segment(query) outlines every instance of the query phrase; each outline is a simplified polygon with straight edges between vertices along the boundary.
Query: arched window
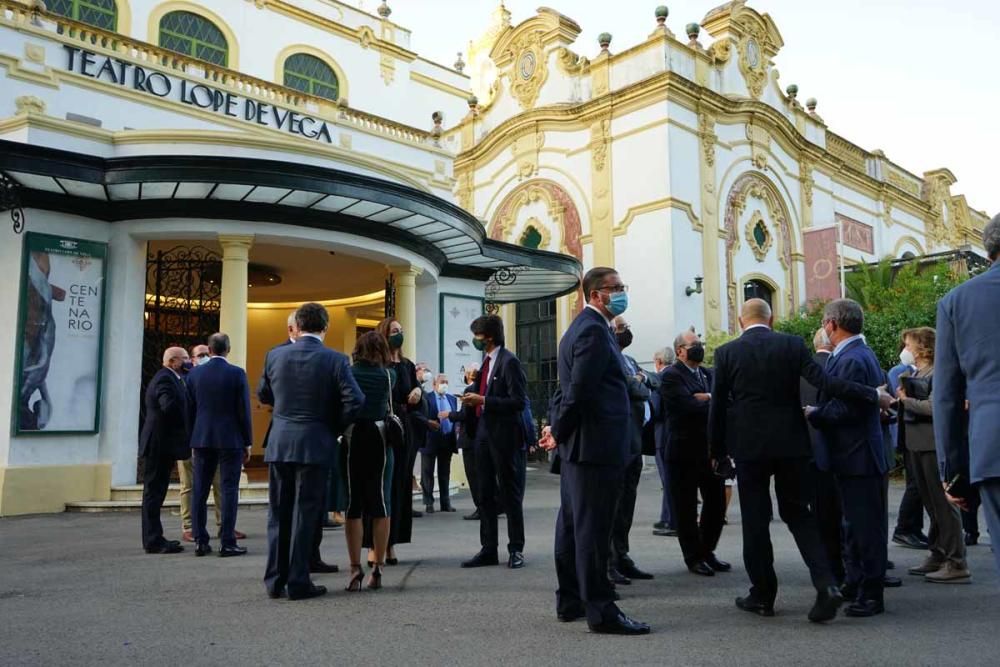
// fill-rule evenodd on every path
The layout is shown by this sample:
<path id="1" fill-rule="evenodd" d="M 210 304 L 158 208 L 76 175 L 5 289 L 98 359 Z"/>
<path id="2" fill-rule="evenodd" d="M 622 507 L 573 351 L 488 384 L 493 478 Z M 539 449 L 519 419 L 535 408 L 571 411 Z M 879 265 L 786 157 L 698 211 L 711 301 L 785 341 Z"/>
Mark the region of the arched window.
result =
<path id="1" fill-rule="evenodd" d="M 539 249 L 543 240 L 543 236 L 539 230 L 533 226 L 529 226 L 524 232 L 520 240 L 519 245 L 533 249 Z"/>
<path id="2" fill-rule="evenodd" d="M 760 298 L 767 302 L 770 306 L 774 307 L 774 289 L 765 281 L 757 279 L 748 280 L 744 285 L 744 301 L 756 298 Z"/>
<path id="3" fill-rule="evenodd" d="M 298 53 L 290 56 L 285 60 L 283 82 L 285 86 L 293 88 L 304 93 L 336 101 L 339 95 L 339 82 L 336 74 L 333 69 L 319 58 L 305 53 Z"/>
<path id="4" fill-rule="evenodd" d="M 209 20 L 195 13 L 183 11 L 176 11 L 166 14 L 161 20 L 159 26 L 159 46 L 221 66 L 228 65 L 228 44 L 222 31 Z"/>
<path id="5" fill-rule="evenodd" d="M 117 30 L 117 4 L 115 0 L 48 0 L 47 5 L 48 9 L 52 12 L 104 30 L 113 31 Z"/>

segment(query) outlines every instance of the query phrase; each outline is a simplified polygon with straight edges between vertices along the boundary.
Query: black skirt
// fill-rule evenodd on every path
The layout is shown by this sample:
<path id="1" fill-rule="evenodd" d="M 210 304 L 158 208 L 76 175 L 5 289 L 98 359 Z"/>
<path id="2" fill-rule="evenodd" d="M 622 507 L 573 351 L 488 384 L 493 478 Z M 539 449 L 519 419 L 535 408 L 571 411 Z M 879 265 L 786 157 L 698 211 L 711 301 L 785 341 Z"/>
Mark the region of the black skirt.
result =
<path id="1" fill-rule="evenodd" d="M 383 421 L 361 420 L 354 423 L 345 437 L 341 452 L 341 469 L 345 478 L 348 500 L 347 519 L 360 519 L 364 516 L 375 518 L 383 518 L 390 516 L 392 467 L 393 458 L 385 443 L 385 426 Z"/>

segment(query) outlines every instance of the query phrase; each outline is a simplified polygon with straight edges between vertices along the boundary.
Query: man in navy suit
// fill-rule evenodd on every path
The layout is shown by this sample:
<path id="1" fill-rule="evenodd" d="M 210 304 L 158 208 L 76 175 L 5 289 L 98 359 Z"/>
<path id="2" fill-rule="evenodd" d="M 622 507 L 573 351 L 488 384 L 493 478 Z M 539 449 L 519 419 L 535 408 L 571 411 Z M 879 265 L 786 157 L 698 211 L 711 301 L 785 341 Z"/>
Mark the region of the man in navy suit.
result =
<path id="1" fill-rule="evenodd" d="M 846 599 L 855 598 L 845 612 L 847 616 L 868 617 L 884 612 L 884 582 L 886 570 L 888 531 L 884 513 L 886 505 L 884 476 L 888 469 L 878 405 L 838 399 L 821 390 L 817 407 L 806 406 L 806 417 L 819 432 L 815 456 L 818 469 L 836 474 L 843 509 L 846 579 L 842 590 Z M 864 315 L 860 305 L 851 299 L 839 299 L 828 304 L 824 312 L 823 327 L 835 348 L 825 368 L 831 376 L 873 387 L 881 386 L 885 378 L 875 355 L 862 338 Z"/>
<path id="2" fill-rule="evenodd" d="M 476 567 L 498 565 L 498 521 L 497 490 L 507 517 L 508 537 L 508 568 L 519 569 L 525 565 L 523 553 L 525 544 L 523 510 L 526 463 L 526 446 L 523 416 L 527 404 L 526 377 L 518 358 L 504 346 L 503 321 L 496 315 L 485 315 L 474 320 L 470 327 L 475 348 L 486 353 L 480 372 L 477 391 L 464 394 L 461 401 L 476 410 L 479 419 L 476 431 L 476 454 L 480 483 L 480 532 L 481 550 L 471 559 L 462 563 L 462 567 Z"/>
<path id="3" fill-rule="evenodd" d="M 560 506 L 555 533 L 555 562 L 558 581 L 557 618 L 567 623 L 585 617 L 592 632 L 628 635 L 648 634 L 651 628 L 626 616 L 615 604 L 615 593 L 607 575 L 611 535 L 618 494 L 630 449 L 631 410 L 625 364 L 612 331 L 613 318 L 624 313 L 628 304 L 628 290 L 615 269 L 601 267 L 590 270 L 581 281 L 587 304 L 568 329 L 559 344 L 558 361 L 559 387 L 552 401 L 550 423 L 538 445 L 550 450 L 558 447 L 560 466 Z"/>
<path id="4" fill-rule="evenodd" d="M 142 541 L 146 553 L 178 553 L 184 550 L 179 541 L 164 539 L 160 514 L 169 486 L 170 474 L 175 462 L 189 457 L 190 418 L 185 388 L 180 374 L 185 365 L 191 366 L 187 351 L 180 347 L 170 347 L 163 353 L 163 366 L 151 379 L 144 396 L 145 416 L 139 440 L 139 455 L 144 464 L 142 507 Z"/>
<path id="5" fill-rule="evenodd" d="M 243 464 L 249 460 L 252 436 L 248 380 L 244 370 L 228 362 L 226 358 L 230 350 L 229 336 L 223 333 L 214 333 L 207 341 L 211 357 L 208 363 L 199 366 L 188 375 L 187 384 L 194 420 L 191 439 L 194 477 L 192 511 L 192 528 L 196 545 L 196 557 L 211 553 L 206 525 L 207 500 L 216 469 L 220 470 L 222 504 L 221 511 L 222 516 L 220 557 L 240 556 L 246 554 L 246 548 L 238 546 L 235 533 L 240 478 Z"/>
<path id="6" fill-rule="evenodd" d="M 659 521 L 653 524 L 653 534 L 659 536 L 677 536 L 675 525 L 673 503 L 667 457 L 668 433 L 666 412 L 662 402 L 661 391 L 663 374 L 673 363 L 676 355 L 670 347 L 660 349 L 654 353 L 654 363 L 657 380 L 659 384 L 657 390 L 652 393 L 651 402 L 654 423 L 655 459 L 662 488 L 660 514 Z"/>
<path id="7" fill-rule="evenodd" d="M 306 599 L 326 594 L 326 587 L 314 585 L 309 576 L 309 561 L 314 548 L 315 530 L 323 514 L 328 472 L 335 450 L 336 440 L 353 421 L 365 399 L 351 372 L 349 358 L 327 347 L 323 343 L 330 317 L 322 305 L 308 302 L 296 310 L 296 321 L 300 334 L 295 344 L 274 349 L 268 354 L 258 396 L 261 403 L 273 406 L 271 434 L 265 456 L 269 469 L 268 555 L 264 584 L 270 598 L 282 597 L 286 587 L 289 599 Z"/>
<path id="8" fill-rule="evenodd" d="M 457 452 L 457 437 L 455 425 L 450 418 L 450 414 L 458 409 L 456 397 L 448 393 L 449 387 L 447 375 L 437 374 L 433 382 L 433 391 L 425 396 L 428 431 L 424 446 L 421 450 L 421 463 L 422 467 L 421 484 L 426 513 L 434 513 L 433 496 L 435 466 L 437 470 L 438 491 L 440 507 L 442 512 L 454 512 L 448 493 L 449 489 L 450 467 L 453 454 Z"/>
<path id="9" fill-rule="evenodd" d="M 997 359 L 1000 346 L 1000 244 L 1000 214 L 987 223 L 983 233 L 983 243 L 992 265 L 988 271 L 957 287 L 939 302 L 937 314 L 933 406 L 935 439 L 942 481 L 950 487 L 949 499 L 965 511 L 971 511 L 970 501 L 977 485 L 994 549 L 994 558 L 1000 567 L 1000 491 L 1000 387 L 1000 366 Z"/>

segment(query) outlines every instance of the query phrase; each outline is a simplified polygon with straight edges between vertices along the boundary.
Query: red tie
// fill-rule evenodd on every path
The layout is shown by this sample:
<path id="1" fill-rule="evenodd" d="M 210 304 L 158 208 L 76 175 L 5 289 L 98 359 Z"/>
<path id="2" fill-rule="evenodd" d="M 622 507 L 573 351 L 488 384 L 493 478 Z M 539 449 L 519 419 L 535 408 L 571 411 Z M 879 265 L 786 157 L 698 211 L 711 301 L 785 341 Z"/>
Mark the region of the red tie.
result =
<path id="1" fill-rule="evenodd" d="M 491 358 L 487 356 L 484 361 L 480 372 L 479 387 L 479 394 L 484 397 L 486 394 L 490 369 L 490 362 Z M 476 411 L 477 417 L 481 417 L 483 412 L 483 405 L 478 406 Z"/>

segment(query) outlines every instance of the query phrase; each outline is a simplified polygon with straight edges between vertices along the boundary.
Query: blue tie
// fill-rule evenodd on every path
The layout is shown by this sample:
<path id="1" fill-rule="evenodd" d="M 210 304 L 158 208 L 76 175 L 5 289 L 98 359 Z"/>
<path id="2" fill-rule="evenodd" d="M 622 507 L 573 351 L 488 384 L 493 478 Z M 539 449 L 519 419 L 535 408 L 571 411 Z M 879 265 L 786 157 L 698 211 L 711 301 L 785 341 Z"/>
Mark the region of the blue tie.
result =
<path id="1" fill-rule="evenodd" d="M 451 412 L 451 407 L 445 395 L 438 394 L 437 401 L 438 399 L 438 406 L 439 412 Z M 452 429 L 452 424 L 449 419 L 446 418 L 441 420 L 441 431 L 442 435 L 447 435 L 451 433 Z"/>

